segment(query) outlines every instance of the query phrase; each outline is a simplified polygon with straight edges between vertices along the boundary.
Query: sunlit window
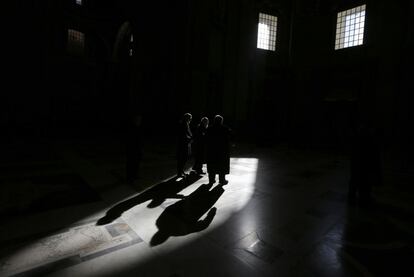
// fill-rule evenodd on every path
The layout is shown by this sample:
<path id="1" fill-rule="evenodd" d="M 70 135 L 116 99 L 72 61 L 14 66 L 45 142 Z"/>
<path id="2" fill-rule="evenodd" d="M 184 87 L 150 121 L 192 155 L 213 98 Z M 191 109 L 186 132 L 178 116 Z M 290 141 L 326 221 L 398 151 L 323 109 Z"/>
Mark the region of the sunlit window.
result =
<path id="1" fill-rule="evenodd" d="M 267 50 L 275 51 L 276 44 L 277 24 L 277 17 L 275 16 L 270 15 L 262 13 L 259 13 L 258 33 L 257 48 Z"/>
<path id="2" fill-rule="evenodd" d="M 78 5 L 82 5 L 82 0 L 76 0 L 76 4 Z"/>
<path id="3" fill-rule="evenodd" d="M 85 42 L 85 37 L 84 33 L 81 32 L 76 30 L 70 29 L 69 28 L 68 33 L 67 50 L 72 54 L 83 54 L 84 50 Z"/>
<path id="4" fill-rule="evenodd" d="M 366 4 L 347 10 L 338 13 L 337 18 L 336 33 L 335 48 L 336 50 L 355 46 L 364 44 L 364 32 L 365 22 Z"/>

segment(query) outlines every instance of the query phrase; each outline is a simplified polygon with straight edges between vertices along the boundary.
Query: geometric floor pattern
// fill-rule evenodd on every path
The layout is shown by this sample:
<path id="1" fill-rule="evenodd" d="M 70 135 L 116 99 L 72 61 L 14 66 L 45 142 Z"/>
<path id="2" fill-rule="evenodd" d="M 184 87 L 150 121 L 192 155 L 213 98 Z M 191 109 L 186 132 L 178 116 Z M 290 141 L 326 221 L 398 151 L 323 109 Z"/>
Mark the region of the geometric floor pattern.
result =
<path id="1" fill-rule="evenodd" d="M 6 275 L 17 276 L 40 276 L 93 259 L 132 245 L 143 242 L 128 225 L 120 219 L 116 222 L 105 226 L 96 226 L 94 222 L 80 226 L 72 227 L 62 232 L 39 240 L 29 245 L 24 245 L 24 250 L 20 249 L 18 245 L 15 245 L 15 249 L 8 249 L 13 254 L 1 260 L 1 267 L 0 272 L 2 276 Z"/>

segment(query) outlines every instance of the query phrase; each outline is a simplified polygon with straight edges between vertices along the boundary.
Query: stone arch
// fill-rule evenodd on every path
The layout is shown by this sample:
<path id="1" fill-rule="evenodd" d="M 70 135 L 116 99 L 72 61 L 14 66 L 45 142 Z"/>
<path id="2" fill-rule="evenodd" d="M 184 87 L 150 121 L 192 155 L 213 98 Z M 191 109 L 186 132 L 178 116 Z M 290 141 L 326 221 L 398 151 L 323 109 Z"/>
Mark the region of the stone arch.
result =
<path id="1" fill-rule="evenodd" d="M 112 59 L 116 62 L 121 60 L 122 58 L 122 51 L 125 50 L 125 43 L 128 42 L 133 32 L 131 23 L 129 21 L 125 21 L 120 27 L 117 33 L 113 49 Z"/>
<path id="2" fill-rule="evenodd" d="M 110 66 L 108 80 L 109 84 L 108 103 L 107 103 L 111 110 L 112 121 L 116 125 L 122 128 L 123 124 L 125 124 L 129 115 L 133 101 L 134 85 L 134 67 L 133 60 L 129 55 L 129 50 L 132 49 L 130 39 L 133 32 L 133 29 L 130 21 L 124 21 L 120 26 L 116 34 L 112 49 Z"/>

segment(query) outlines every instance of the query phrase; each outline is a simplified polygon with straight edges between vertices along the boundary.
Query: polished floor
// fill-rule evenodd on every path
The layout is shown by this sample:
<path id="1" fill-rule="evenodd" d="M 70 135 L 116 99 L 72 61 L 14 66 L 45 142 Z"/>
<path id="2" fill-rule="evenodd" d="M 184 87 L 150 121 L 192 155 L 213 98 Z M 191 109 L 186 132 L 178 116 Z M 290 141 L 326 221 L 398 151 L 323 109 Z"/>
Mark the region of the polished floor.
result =
<path id="1" fill-rule="evenodd" d="M 226 185 L 208 185 L 207 176 L 191 175 L 185 179 L 174 179 L 174 147 L 165 142 L 147 141 L 139 181 L 132 185 L 127 185 L 124 176 L 124 157 L 122 145 L 115 140 L 88 141 L 87 139 L 33 144 L 11 144 L 4 149 L 0 164 L 1 203 L 0 212 L 3 220 L 0 229 L 0 276 L 160 276 L 171 277 L 200 276 L 404 276 L 414 276 L 411 264 L 414 259 L 414 214 L 413 189 L 414 171 L 410 171 L 410 166 L 401 167 L 398 163 L 384 164 L 384 186 L 374 188 L 375 203 L 367 208 L 349 204 L 346 195 L 349 177 L 349 163 L 347 155 L 286 146 L 262 147 L 246 144 L 233 144 L 230 174 Z"/>

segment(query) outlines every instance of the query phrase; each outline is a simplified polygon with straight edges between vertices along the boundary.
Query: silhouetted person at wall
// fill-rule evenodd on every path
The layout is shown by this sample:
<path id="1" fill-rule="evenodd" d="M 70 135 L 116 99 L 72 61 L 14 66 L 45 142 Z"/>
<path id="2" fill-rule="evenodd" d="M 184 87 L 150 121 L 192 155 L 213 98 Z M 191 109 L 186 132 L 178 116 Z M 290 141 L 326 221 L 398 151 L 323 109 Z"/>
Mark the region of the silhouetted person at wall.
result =
<path id="1" fill-rule="evenodd" d="M 205 162 L 206 158 L 206 134 L 209 122 L 209 120 L 207 117 L 203 117 L 200 122 L 196 129 L 193 137 L 193 141 L 192 148 L 195 160 L 194 165 L 192 169 L 198 173 L 199 174 L 204 174 L 206 173 L 202 171 L 202 167 Z"/>
<path id="2" fill-rule="evenodd" d="M 142 131 L 141 127 L 142 117 L 141 115 L 135 115 L 129 120 L 127 129 L 126 154 L 126 175 L 128 184 L 133 184 L 138 179 L 139 175 L 139 169 L 142 157 Z"/>
<path id="3" fill-rule="evenodd" d="M 177 177 L 185 177 L 186 175 L 184 171 L 185 165 L 189 158 L 191 154 L 192 133 L 189 125 L 193 116 L 189 113 L 185 113 L 179 123 L 177 133 Z"/>
<path id="4" fill-rule="evenodd" d="M 355 137 L 352 148 L 350 166 L 350 175 L 349 192 L 348 196 L 351 203 L 357 202 L 359 204 L 363 206 L 368 206 L 373 203 L 371 194 L 373 186 L 381 185 L 382 177 L 380 150 L 376 130 L 368 125 L 365 124 L 360 126 Z"/>
<path id="5" fill-rule="evenodd" d="M 228 182 L 225 178 L 225 174 L 229 174 L 230 166 L 230 129 L 223 125 L 223 117 L 217 114 L 214 119 L 213 125 L 208 128 L 206 137 L 207 141 L 207 167 L 209 179 L 209 183 L 214 183 L 216 174 L 220 175 L 219 176 L 219 183 L 223 185 L 227 184 Z"/>

